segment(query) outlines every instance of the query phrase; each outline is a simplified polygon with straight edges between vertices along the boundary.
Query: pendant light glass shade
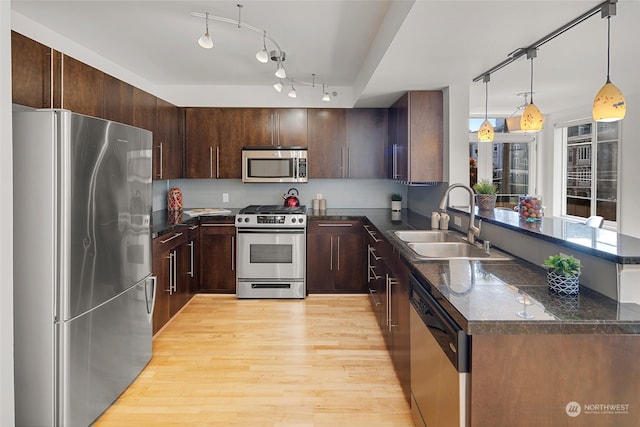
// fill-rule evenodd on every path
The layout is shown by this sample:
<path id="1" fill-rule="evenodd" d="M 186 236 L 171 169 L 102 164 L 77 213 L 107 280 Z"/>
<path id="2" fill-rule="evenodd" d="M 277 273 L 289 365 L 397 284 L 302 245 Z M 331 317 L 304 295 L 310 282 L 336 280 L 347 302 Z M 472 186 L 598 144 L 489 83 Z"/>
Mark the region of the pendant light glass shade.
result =
<path id="1" fill-rule="evenodd" d="M 540 111 L 532 101 L 524 110 L 520 119 L 520 127 L 522 131 L 538 131 L 542 129 L 544 121 L 544 117 Z"/>
<path id="2" fill-rule="evenodd" d="M 277 83 L 273 85 L 274 89 L 278 92 L 282 92 L 283 86 L 284 85 L 280 82 Z"/>
<path id="3" fill-rule="evenodd" d="M 478 136 L 478 141 L 483 142 L 492 142 L 494 139 L 494 129 L 491 123 L 486 119 L 485 120 L 480 127 L 478 131 L 477 138 Z"/>
<path id="4" fill-rule="evenodd" d="M 520 119 L 520 127 L 522 131 L 538 131 L 542 129 L 544 121 L 544 117 L 538 108 L 534 103 L 533 98 L 533 59 L 536 55 L 536 50 L 532 50 L 526 53 L 531 62 L 531 100 L 530 104 L 525 108 Z"/>
<path id="5" fill-rule="evenodd" d="M 610 16 L 607 16 L 608 35 L 607 56 L 607 79 L 605 84 L 595 96 L 592 109 L 592 113 L 593 119 L 597 122 L 611 122 L 618 121 L 624 118 L 626 113 L 626 103 L 622 92 L 610 80 L 609 74 L 610 62 Z"/>
<path id="6" fill-rule="evenodd" d="M 618 121 L 624 118 L 626 113 L 626 105 L 624 97 L 620 90 L 612 83 L 608 81 L 600 90 L 594 99 L 592 113 L 594 120 L 598 122 L 611 122 Z"/>
<path id="7" fill-rule="evenodd" d="M 492 125 L 488 120 L 488 83 L 490 79 L 490 75 L 486 74 L 484 77 L 485 89 L 485 120 L 481 125 L 478 131 L 477 137 L 479 142 L 492 142 L 494 139 L 494 129 Z"/>

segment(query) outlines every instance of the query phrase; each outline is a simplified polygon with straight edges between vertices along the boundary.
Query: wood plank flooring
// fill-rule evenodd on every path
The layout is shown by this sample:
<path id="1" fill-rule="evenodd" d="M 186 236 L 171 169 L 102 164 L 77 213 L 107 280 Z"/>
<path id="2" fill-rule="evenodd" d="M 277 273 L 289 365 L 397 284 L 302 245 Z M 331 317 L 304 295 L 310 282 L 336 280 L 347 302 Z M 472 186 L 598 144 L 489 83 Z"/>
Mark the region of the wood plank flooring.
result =
<path id="1" fill-rule="evenodd" d="M 96 427 L 121 426 L 351 426 L 413 426 L 409 405 L 404 399 L 388 353 L 366 295 L 311 295 L 304 300 L 239 300 L 233 295 L 197 294 L 153 340 L 154 357 L 137 379 L 95 423 Z"/>

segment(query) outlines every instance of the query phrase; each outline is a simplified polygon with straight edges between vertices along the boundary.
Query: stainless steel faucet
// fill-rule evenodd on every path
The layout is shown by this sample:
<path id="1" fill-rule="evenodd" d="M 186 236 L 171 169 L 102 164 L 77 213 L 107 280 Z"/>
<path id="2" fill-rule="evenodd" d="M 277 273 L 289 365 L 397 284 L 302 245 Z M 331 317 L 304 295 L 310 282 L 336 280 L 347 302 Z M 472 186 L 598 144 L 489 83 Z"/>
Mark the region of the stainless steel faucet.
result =
<path id="1" fill-rule="evenodd" d="M 456 183 L 449 186 L 445 192 L 440 202 L 439 208 L 442 212 L 446 212 L 449 193 L 456 188 L 462 188 L 466 190 L 469 194 L 470 206 L 470 210 L 469 225 L 467 235 L 467 239 L 469 243 L 474 244 L 475 242 L 475 238 L 480 236 L 480 232 L 482 220 L 480 219 L 476 228 L 475 223 L 475 193 L 470 187 L 460 183 Z"/>

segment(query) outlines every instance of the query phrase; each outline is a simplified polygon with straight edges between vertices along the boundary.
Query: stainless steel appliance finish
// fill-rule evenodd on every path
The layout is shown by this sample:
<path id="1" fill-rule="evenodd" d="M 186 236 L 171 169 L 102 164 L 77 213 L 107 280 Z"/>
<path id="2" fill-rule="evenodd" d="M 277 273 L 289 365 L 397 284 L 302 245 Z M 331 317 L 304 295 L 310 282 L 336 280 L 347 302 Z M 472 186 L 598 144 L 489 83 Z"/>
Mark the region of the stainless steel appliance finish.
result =
<path id="1" fill-rule="evenodd" d="M 252 183 L 304 183 L 308 182 L 308 172 L 307 151 L 307 147 L 266 146 L 268 147 L 243 147 L 242 154 L 242 178 L 243 182 Z"/>
<path id="2" fill-rule="evenodd" d="M 151 239 L 150 220 L 152 207 L 151 170 L 152 149 L 151 132 L 61 110 L 13 112 L 14 148 L 14 215 L 21 220 L 14 223 L 14 296 L 16 424 L 20 426 L 89 426 L 121 393 L 136 377 L 151 358 L 152 331 L 151 324 L 155 295 L 155 281 L 151 274 Z"/>
<path id="3" fill-rule="evenodd" d="M 253 205 L 241 210 L 236 216 L 237 238 L 237 284 L 236 293 L 238 298 L 296 298 L 301 299 L 306 297 L 306 208 L 302 206 L 294 208 L 269 205 Z"/>
<path id="4" fill-rule="evenodd" d="M 410 279 L 410 328 L 411 408 L 415 426 L 464 427 L 469 426 L 468 409 L 469 383 L 469 337 L 442 308 L 424 286 L 412 275 Z"/>

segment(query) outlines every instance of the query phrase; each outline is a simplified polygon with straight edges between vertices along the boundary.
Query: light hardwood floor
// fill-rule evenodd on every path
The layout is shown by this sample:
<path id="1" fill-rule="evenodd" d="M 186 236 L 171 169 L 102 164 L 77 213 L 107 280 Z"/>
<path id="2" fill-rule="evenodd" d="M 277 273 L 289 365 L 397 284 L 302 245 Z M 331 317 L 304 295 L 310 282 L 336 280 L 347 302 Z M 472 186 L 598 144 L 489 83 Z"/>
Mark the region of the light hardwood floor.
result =
<path id="1" fill-rule="evenodd" d="M 311 295 L 304 300 L 237 300 L 235 296 L 198 294 L 154 339 L 152 360 L 138 378 L 95 423 L 97 427 L 118 426 L 337 426 L 413 426 L 409 405 L 404 399 L 388 353 L 366 295 Z"/>

